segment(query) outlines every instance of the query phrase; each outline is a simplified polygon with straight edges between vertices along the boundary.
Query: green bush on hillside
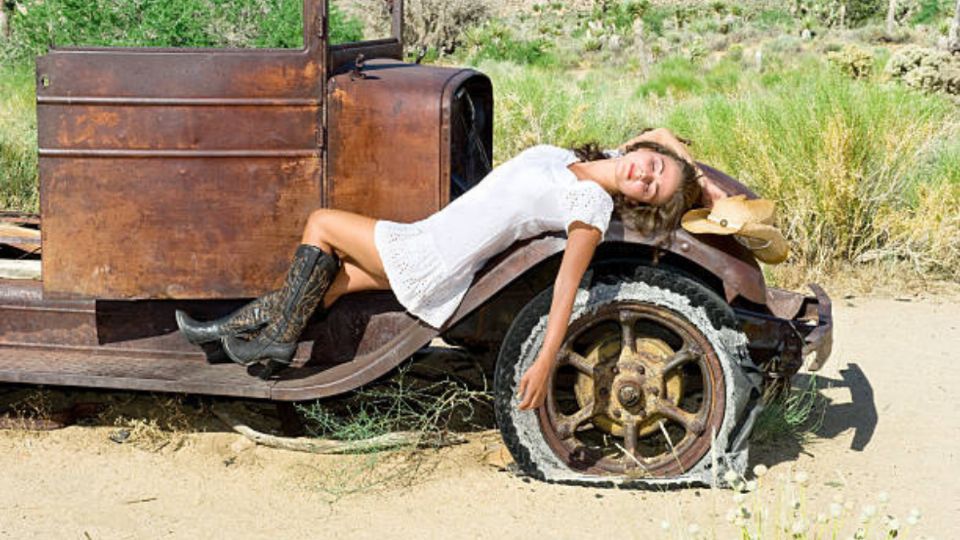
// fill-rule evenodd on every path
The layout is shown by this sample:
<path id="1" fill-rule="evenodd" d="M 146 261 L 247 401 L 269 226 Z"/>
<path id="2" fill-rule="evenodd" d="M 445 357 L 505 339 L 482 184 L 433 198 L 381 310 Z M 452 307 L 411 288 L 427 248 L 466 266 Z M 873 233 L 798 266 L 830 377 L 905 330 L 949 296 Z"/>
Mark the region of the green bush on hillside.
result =
<path id="1" fill-rule="evenodd" d="M 506 61 L 518 64 L 541 66 L 553 65 L 557 62 L 550 50 L 550 43 L 543 39 L 528 40 L 520 37 L 509 27 L 496 20 L 490 20 L 466 30 L 464 34 L 464 53 L 468 62 L 475 65 L 487 60 Z"/>

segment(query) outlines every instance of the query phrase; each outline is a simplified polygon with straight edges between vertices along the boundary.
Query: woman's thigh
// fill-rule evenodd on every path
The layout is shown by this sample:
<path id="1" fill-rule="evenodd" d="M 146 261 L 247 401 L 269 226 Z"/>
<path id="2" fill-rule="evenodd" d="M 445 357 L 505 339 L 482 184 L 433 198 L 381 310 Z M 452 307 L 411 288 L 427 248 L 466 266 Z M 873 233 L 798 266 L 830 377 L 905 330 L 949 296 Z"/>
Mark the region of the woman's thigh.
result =
<path id="1" fill-rule="evenodd" d="M 330 209 L 318 209 L 311 214 L 305 227 L 302 242 L 317 246 L 328 252 L 336 252 L 344 261 L 356 267 L 370 278 L 381 283 L 386 283 L 386 277 L 381 259 L 374 242 L 374 229 L 377 219 L 345 211 Z"/>

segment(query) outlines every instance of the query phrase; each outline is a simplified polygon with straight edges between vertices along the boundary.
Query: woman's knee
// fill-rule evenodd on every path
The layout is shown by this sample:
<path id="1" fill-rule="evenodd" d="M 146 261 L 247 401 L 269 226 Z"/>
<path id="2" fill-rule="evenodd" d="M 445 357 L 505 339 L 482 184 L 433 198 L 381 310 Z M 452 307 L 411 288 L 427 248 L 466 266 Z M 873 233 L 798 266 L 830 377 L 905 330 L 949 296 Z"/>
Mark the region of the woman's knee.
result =
<path id="1" fill-rule="evenodd" d="M 322 208 L 312 211 L 308 218 L 304 230 L 304 239 L 314 243 L 321 242 L 325 243 L 329 242 L 329 236 L 327 232 L 330 226 L 331 210 Z"/>

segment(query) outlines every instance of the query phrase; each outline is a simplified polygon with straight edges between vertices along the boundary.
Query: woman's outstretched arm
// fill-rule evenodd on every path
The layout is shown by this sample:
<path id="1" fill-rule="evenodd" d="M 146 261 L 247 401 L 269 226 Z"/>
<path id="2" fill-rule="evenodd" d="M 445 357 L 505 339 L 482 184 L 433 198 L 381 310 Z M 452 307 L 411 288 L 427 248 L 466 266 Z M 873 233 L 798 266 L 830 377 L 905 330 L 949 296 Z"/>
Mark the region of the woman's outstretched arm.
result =
<path id="1" fill-rule="evenodd" d="M 600 231 L 595 227 L 579 222 L 574 222 L 569 229 L 566 247 L 554 285 L 552 302 L 548 317 L 546 333 L 541 349 L 534 363 L 521 378 L 519 385 L 519 393 L 522 401 L 518 407 L 522 410 L 536 408 L 542 405 L 547 394 L 547 383 L 554 366 L 569 323 L 574 301 L 579 284 L 602 238 Z"/>

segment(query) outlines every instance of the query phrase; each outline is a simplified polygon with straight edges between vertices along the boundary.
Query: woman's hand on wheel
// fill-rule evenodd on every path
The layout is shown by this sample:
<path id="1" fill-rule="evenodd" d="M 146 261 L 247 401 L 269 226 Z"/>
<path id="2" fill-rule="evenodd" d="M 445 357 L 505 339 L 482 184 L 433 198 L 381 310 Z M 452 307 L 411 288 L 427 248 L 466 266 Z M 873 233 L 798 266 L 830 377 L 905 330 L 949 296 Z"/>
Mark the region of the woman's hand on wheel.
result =
<path id="1" fill-rule="evenodd" d="M 536 409 L 543 405 L 547 394 L 548 382 L 552 367 L 549 362 L 538 359 L 530 367 L 521 378 L 518 389 L 518 396 L 522 399 L 518 407 L 521 410 Z"/>

